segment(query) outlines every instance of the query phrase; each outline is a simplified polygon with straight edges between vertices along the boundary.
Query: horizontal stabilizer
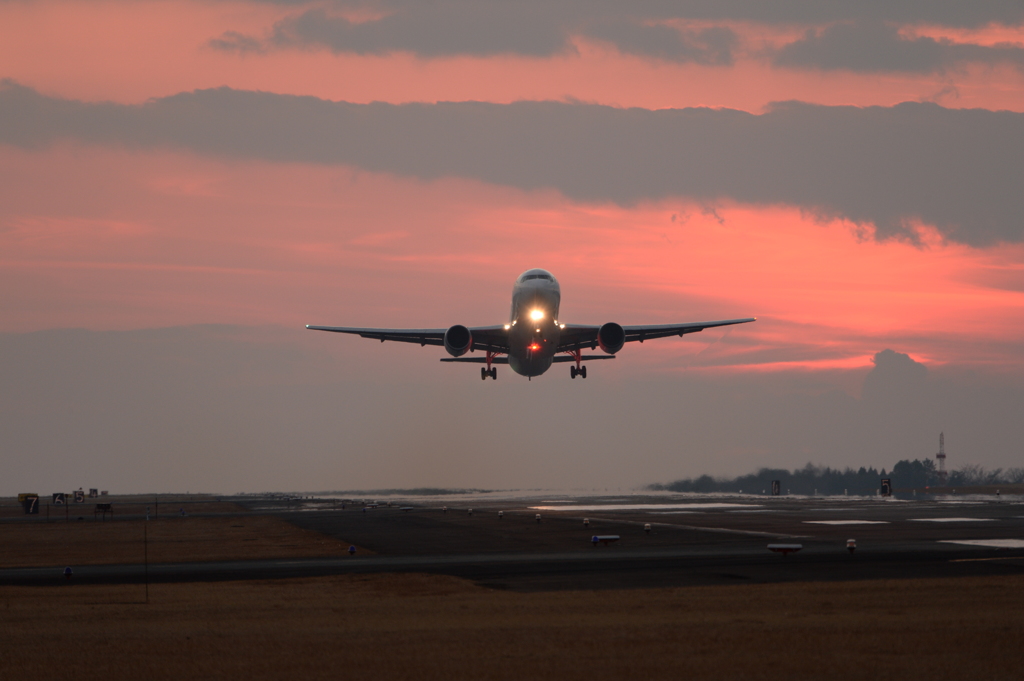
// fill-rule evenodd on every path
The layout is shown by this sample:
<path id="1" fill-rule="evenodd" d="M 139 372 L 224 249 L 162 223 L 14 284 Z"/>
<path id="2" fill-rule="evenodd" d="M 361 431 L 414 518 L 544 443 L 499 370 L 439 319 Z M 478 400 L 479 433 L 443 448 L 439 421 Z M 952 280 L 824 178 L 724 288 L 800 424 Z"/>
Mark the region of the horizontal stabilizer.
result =
<path id="1" fill-rule="evenodd" d="M 594 360 L 616 359 L 614 355 L 584 355 L 580 358 L 582 362 Z M 575 358 L 571 356 L 557 356 L 552 359 L 553 364 L 554 363 L 576 362 Z"/>
<path id="2" fill-rule="evenodd" d="M 440 362 L 457 362 L 480 363 L 486 363 L 487 359 L 484 357 L 460 357 L 456 358 L 441 358 Z M 490 359 L 492 364 L 508 364 L 509 362 L 508 357 L 498 357 Z"/>

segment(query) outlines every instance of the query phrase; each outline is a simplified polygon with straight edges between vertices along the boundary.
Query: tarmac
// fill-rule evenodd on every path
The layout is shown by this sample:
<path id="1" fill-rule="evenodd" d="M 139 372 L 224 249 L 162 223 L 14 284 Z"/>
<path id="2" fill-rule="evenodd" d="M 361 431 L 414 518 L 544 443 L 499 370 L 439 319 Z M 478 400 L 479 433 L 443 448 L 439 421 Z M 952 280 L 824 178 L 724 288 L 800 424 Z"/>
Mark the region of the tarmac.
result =
<path id="1" fill-rule="evenodd" d="M 345 574 L 421 572 L 465 577 L 487 587 L 520 591 L 639 588 L 677 586 L 1005 575 L 1024 573 L 1024 498 L 1007 496 L 916 498 L 722 496 L 651 494 L 616 496 L 518 496 L 390 498 L 392 506 L 330 499 L 233 498 L 251 514 L 269 515 L 371 551 L 335 557 L 181 563 L 83 566 L 74 570 L 75 583 L 179 582 L 306 577 Z M 53 567 L 0 569 L 0 585 L 41 585 L 62 583 L 63 575 Z M 768 544 L 800 545 L 800 551 L 786 555 L 769 551 Z M 606 545 L 592 542 L 594 536 L 618 535 L 619 539 Z M 855 540 L 855 551 L 848 551 L 849 539 Z"/>

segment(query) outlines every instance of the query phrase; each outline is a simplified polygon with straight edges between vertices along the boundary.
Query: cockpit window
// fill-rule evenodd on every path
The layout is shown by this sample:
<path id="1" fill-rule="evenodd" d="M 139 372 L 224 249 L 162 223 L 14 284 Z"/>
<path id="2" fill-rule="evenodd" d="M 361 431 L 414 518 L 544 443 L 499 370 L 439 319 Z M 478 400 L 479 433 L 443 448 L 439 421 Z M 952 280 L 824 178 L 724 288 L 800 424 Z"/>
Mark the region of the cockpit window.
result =
<path id="1" fill-rule="evenodd" d="M 542 279 L 552 281 L 553 279 L 550 275 L 546 274 L 530 274 L 522 277 L 521 280 L 523 282 L 530 280 L 537 279 Z"/>

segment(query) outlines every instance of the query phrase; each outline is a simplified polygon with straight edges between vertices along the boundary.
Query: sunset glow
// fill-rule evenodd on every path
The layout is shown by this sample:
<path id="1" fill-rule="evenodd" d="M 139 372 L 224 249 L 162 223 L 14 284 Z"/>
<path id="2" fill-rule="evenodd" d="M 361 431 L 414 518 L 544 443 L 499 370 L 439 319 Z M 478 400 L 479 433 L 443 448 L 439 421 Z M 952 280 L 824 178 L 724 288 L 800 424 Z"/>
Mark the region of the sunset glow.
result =
<path id="1" fill-rule="evenodd" d="M 692 31 L 719 24 L 741 36 L 734 63 L 730 67 L 654 60 L 620 52 L 612 45 L 574 34 L 568 51 L 545 58 L 509 54 L 420 58 L 405 51 L 384 55 L 340 53 L 313 49 L 240 54 L 215 50 L 208 42 L 227 32 L 260 35 L 275 22 L 297 13 L 290 5 L 229 1 L 212 3 L 174 0 L 151 2 L 37 0 L 0 4 L 0 62 L 2 75 L 45 92 L 83 100 L 134 103 L 187 90 L 225 86 L 356 102 L 561 100 L 568 98 L 625 107 L 661 108 L 699 106 L 725 107 L 757 112 L 773 101 L 799 100 L 834 105 L 890 105 L 905 101 L 935 101 L 950 107 L 1024 110 L 1024 69 L 1011 65 L 964 65 L 954 72 L 877 74 L 773 68 L 762 55 L 766 45 L 779 46 L 801 37 L 807 27 L 736 22 L 676 21 L 667 24 Z M 1020 27 L 993 26 L 975 29 L 923 26 L 913 28 L 913 34 L 986 45 L 1023 42 Z"/>
<path id="2" fill-rule="evenodd" d="M 0 3 L 0 334 L 48 368 L 47 334 L 76 349 L 79 333 L 112 334 L 142 353 L 125 377 L 168 358 L 187 368 L 225 361 L 131 335 L 160 329 L 277 352 L 223 378 L 210 370 L 209 395 L 249 380 L 292 386 L 323 382 L 411 385 L 408 402 L 392 411 L 391 392 L 380 392 L 388 424 L 364 414 L 348 425 L 368 456 L 383 451 L 379 431 L 405 452 L 419 427 L 444 451 L 479 449 L 459 410 L 423 412 L 441 389 L 488 415 L 508 412 L 461 392 L 464 365 L 439 363 L 431 349 L 306 334 L 305 324 L 428 329 L 509 324 L 509 295 L 516 276 L 529 268 L 549 269 L 562 287 L 557 324 L 661 324 L 757 317 L 757 322 L 632 345 L 570 385 L 605 383 L 608 413 L 631 403 L 630 427 L 661 441 L 667 458 L 642 473 L 655 477 L 675 464 L 683 431 L 703 457 L 723 456 L 722 468 L 752 466 L 765 451 L 750 433 L 783 420 L 772 404 L 803 404 L 776 434 L 776 451 L 829 457 L 831 439 L 801 440 L 822 423 L 883 423 L 902 448 L 955 420 L 1003 462 L 1013 453 L 995 436 L 1024 372 L 1024 11 L 982 3 L 922 5 L 912 20 L 893 7 L 822 3 L 808 16 L 755 3 L 589 6 L 566 0 L 510 6 L 493 0 L 397 4 L 387 0 L 272 3 L 243 0 L 24 0 Z M 353 393 L 332 387 L 323 422 L 310 423 L 299 409 L 279 429 L 324 435 Z M 197 452 L 250 446 L 203 415 L 194 420 Z M 562 416 L 566 402 L 595 419 L 588 400 L 552 393 L 528 402 Z M 277 393 L 256 406 L 237 407 L 239 422 L 275 423 Z M 42 393 L 25 411 L 46 423 L 52 398 Z M 527 387 L 570 382 L 567 366 Z M 629 429 L 596 421 L 591 450 L 604 446 L 603 428 Z M 30 457 L 37 437 L 25 429 L 16 449 Z M 554 441 L 565 425 L 553 416 L 544 438 Z M 488 436 L 497 427 L 478 414 L 473 426 Z M 502 388 L 514 378 L 507 372 L 485 386 Z M 497 484 L 468 474 L 458 484 Z M 2 398 L 23 409 L 12 387 Z"/>
<path id="3" fill-rule="evenodd" d="M 501 302 L 519 269 L 537 263 L 552 267 L 566 295 L 561 317 L 579 323 L 599 323 L 609 313 L 625 324 L 753 314 L 762 320 L 741 333 L 753 346 L 701 355 L 704 362 L 751 365 L 864 366 L 880 343 L 914 341 L 913 356 L 926 363 L 998 363 L 1021 370 L 1021 356 L 1009 346 L 1024 341 L 1024 245 L 975 248 L 946 241 L 922 225 L 918 242 L 874 240 L 870 231 L 846 222 L 822 221 L 789 208 L 721 205 L 714 209 L 678 201 L 628 207 L 576 204 L 549 192 L 527 193 L 458 180 L 422 183 L 381 175 L 313 167 L 223 163 L 177 154 L 120 152 L 63 147 L 43 153 L 10 150 L 4 155 L 2 201 L 11 216 L 0 239 L 5 290 L 23 291 L 5 302 L 4 331 L 27 330 L 67 325 L 99 329 L 192 323 L 295 324 L 337 316 L 340 309 L 367 324 L 387 324 L 391 317 L 437 319 L 453 302 L 481 324 L 501 322 Z M 431 289 L 452 276 L 474 284 L 484 295 L 437 300 Z M 375 273 L 375 298 L 367 299 L 347 285 L 346 272 Z M 651 347 L 652 353 L 692 350 L 693 340 Z M 191 217 L 202 212 L 219 217 L 207 224 Z"/>

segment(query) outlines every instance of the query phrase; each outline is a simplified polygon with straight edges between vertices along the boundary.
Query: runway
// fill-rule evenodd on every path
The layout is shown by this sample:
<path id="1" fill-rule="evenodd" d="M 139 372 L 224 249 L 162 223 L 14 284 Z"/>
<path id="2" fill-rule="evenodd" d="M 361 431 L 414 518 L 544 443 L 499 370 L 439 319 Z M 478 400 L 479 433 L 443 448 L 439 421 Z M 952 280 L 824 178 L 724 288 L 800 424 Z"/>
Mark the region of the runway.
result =
<path id="1" fill-rule="evenodd" d="M 83 566 L 73 570 L 75 583 L 177 582 L 306 577 L 354 573 L 423 572 L 463 577 L 493 588 L 523 591 L 908 578 L 1019 574 L 1024 571 L 1024 500 L 994 498 L 903 500 L 834 497 L 828 498 L 633 496 L 628 497 L 471 499 L 396 499 L 393 507 L 362 508 L 361 504 L 347 504 L 344 510 L 334 508 L 336 502 L 321 500 L 297 502 L 246 500 L 252 514 L 273 514 L 298 526 L 366 548 L 369 552 L 335 557 L 179 563 Z M 65 579 L 52 566 L 0 570 L 0 584 L 55 584 Z M 786 556 L 768 551 L 771 543 L 800 544 L 800 552 Z M 621 539 L 606 546 L 592 544 L 592 535 L 618 535 Z M 856 551 L 847 551 L 847 539 L 856 539 Z"/>

